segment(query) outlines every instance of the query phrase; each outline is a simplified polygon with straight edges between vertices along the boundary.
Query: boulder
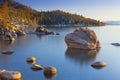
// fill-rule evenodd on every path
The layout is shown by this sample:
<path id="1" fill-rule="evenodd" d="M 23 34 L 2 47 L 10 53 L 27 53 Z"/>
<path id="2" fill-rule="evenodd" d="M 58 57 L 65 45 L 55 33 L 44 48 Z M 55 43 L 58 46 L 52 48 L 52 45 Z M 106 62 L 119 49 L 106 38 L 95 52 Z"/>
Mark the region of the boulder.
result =
<path id="1" fill-rule="evenodd" d="M 9 31 L 5 31 L 4 38 L 4 40 L 14 41 L 15 39 Z"/>
<path id="2" fill-rule="evenodd" d="M 36 28 L 36 31 L 35 29 L 36 34 L 43 35 L 54 35 L 54 32 L 51 32 L 47 29 L 43 27 L 40 26 Z"/>
<path id="3" fill-rule="evenodd" d="M 29 59 L 28 57 L 26 61 L 30 63 L 35 63 L 36 62 L 36 58 L 34 57 L 29 57 Z"/>
<path id="4" fill-rule="evenodd" d="M 36 70 L 42 70 L 44 68 L 40 65 L 36 64 L 32 64 L 31 69 L 35 71 Z"/>
<path id="5" fill-rule="evenodd" d="M 54 67 L 48 67 L 44 68 L 44 74 L 46 78 L 52 78 L 56 77 L 57 69 Z"/>
<path id="6" fill-rule="evenodd" d="M 0 70 L 0 79 L 3 80 L 16 80 L 21 79 L 21 75 L 22 76 L 20 72 L 14 71 L 12 71 Z"/>
<path id="7" fill-rule="evenodd" d="M 16 32 L 17 36 L 24 36 L 26 33 L 24 31 L 18 30 Z"/>
<path id="8" fill-rule="evenodd" d="M 107 66 L 107 64 L 106 63 L 102 61 L 103 62 L 96 62 L 92 64 L 90 65 L 95 68 L 100 69 Z"/>
<path id="9" fill-rule="evenodd" d="M 68 48 L 72 48 L 85 49 L 92 49 L 101 48 L 100 42 L 99 41 L 94 31 L 89 29 L 78 29 L 80 30 L 76 30 L 72 33 L 66 35 L 65 37 L 65 41 L 68 47 Z"/>

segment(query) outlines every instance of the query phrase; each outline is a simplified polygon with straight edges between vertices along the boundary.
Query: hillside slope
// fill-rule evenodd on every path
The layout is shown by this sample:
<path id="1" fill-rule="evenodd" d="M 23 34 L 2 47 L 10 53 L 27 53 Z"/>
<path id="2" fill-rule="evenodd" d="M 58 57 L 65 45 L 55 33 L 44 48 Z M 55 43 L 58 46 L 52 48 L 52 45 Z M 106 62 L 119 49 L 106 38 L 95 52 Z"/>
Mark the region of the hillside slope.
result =
<path id="1" fill-rule="evenodd" d="M 28 25 L 33 27 L 39 25 L 71 25 L 86 26 L 102 26 L 105 24 L 101 22 L 100 21 L 88 18 L 85 17 L 80 15 L 74 14 L 73 14 L 59 10 L 51 11 L 43 12 L 37 11 L 21 3 L 17 2 L 14 0 L 0 0 L 0 25 L 4 25 L 2 27 L 6 29 L 8 28 L 9 30 L 9 25 L 10 27 L 11 23 L 16 26 L 16 25 L 20 24 L 18 25 Z"/>

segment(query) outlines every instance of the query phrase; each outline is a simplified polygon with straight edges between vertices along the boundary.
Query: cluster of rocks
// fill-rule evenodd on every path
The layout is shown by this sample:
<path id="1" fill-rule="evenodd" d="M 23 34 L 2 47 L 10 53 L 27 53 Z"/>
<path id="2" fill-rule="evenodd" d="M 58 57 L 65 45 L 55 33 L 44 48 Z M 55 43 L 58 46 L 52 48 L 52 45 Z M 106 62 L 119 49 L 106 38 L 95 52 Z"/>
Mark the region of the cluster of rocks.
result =
<path id="1" fill-rule="evenodd" d="M 5 40 L 14 41 L 16 37 L 17 38 L 19 36 L 24 36 L 26 33 L 24 31 L 20 30 L 12 31 L 6 30 L 5 32 L 4 30 L 3 39 Z"/>
<path id="2" fill-rule="evenodd" d="M 4 40 L 14 41 L 18 36 L 24 36 L 26 33 L 23 31 L 18 29 L 16 30 L 2 30 L 0 27 L 0 35 L 4 36 L 3 37 L 3 41 Z M 35 32 L 31 32 L 34 33 L 38 35 L 59 35 L 61 34 L 50 31 L 46 28 L 41 26 L 40 26 L 36 28 Z"/>
<path id="3" fill-rule="evenodd" d="M 101 45 L 94 31 L 93 30 L 80 28 L 81 29 L 76 30 L 72 33 L 66 35 L 65 37 L 65 41 L 69 49 L 70 48 L 76 49 L 87 50 L 95 50 L 101 48 Z M 90 65 L 95 68 L 99 68 L 99 69 L 104 67 L 108 65 L 104 62 L 102 61 L 98 61 L 100 62 L 97 62 Z"/>
<path id="4" fill-rule="evenodd" d="M 36 28 L 35 33 L 39 35 L 61 35 L 58 33 L 56 33 L 48 30 L 48 29 L 41 26 L 40 26 Z"/>
<path id="5" fill-rule="evenodd" d="M 43 70 L 43 72 L 46 78 L 54 78 L 56 76 L 57 70 L 56 68 L 51 66 L 49 67 L 44 67 L 40 65 L 36 64 L 36 58 L 34 57 L 31 57 L 27 58 L 26 62 L 27 60 L 27 62 L 32 64 L 30 68 L 34 71 Z"/>
<path id="6" fill-rule="evenodd" d="M 27 62 L 32 64 L 30 68 L 35 71 L 42 70 L 43 70 L 43 73 L 46 78 L 52 78 L 56 77 L 57 69 L 56 68 L 51 66 L 49 67 L 44 67 L 40 65 L 36 64 L 36 58 L 34 57 L 30 57 L 28 58 L 27 58 L 26 62 L 27 60 Z M 22 76 L 22 74 L 20 72 L 16 71 L 10 71 L 4 70 L 0 70 L 0 80 L 21 80 Z"/>

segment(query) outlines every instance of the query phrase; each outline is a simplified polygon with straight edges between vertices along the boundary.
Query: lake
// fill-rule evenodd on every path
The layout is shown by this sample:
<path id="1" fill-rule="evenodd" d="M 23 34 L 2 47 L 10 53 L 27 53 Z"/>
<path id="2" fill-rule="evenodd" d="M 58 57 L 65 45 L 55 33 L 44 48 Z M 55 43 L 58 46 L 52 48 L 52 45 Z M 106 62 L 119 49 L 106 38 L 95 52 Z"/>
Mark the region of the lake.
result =
<path id="1" fill-rule="evenodd" d="M 120 35 L 119 37 L 120 31 L 120 26 L 118 25 L 115 26 L 111 25 L 113 26 L 95 27 L 88 27 L 91 29 L 95 31 L 102 46 L 102 48 L 96 52 L 92 51 L 84 51 L 72 49 L 68 49 L 64 40 L 65 35 L 69 33 L 74 31 L 77 28 L 48 28 L 52 31 L 60 33 L 60 35 L 54 35 L 40 36 L 32 34 L 27 35 L 23 37 L 18 37 L 16 41 L 11 43 L 0 40 L 0 52 L 6 50 L 14 50 L 14 53 L 10 55 L 0 54 L 0 69 L 4 69 L 12 71 L 20 71 L 22 74 L 22 79 L 20 80 L 120 80 L 120 75 L 119 77 L 120 71 L 120 47 L 117 47 L 110 44 L 116 42 L 120 43 Z M 35 57 L 37 58 L 36 63 L 41 65 L 45 67 L 49 66 L 53 66 L 57 68 L 57 75 L 50 78 L 45 77 L 42 70 L 40 71 L 34 71 L 30 69 L 31 64 L 26 63 L 26 59 L 29 57 Z M 103 68 L 104 69 L 96 69 L 90 66 L 93 63 L 97 61 L 104 61 L 107 63 L 107 67 Z"/>

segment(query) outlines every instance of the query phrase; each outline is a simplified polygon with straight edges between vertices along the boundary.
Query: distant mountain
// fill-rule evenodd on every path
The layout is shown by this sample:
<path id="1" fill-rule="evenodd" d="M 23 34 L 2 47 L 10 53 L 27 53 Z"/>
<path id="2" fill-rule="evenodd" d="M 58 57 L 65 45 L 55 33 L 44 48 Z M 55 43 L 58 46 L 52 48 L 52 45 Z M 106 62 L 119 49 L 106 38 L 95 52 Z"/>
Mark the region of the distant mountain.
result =
<path id="1" fill-rule="evenodd" d="M 103 22 L 107 25 L 120 25 L 120 21 L 105 21 Z"/>

